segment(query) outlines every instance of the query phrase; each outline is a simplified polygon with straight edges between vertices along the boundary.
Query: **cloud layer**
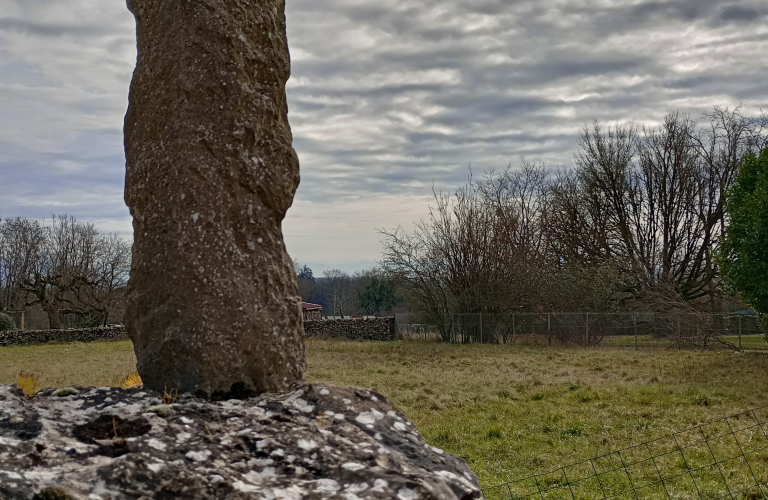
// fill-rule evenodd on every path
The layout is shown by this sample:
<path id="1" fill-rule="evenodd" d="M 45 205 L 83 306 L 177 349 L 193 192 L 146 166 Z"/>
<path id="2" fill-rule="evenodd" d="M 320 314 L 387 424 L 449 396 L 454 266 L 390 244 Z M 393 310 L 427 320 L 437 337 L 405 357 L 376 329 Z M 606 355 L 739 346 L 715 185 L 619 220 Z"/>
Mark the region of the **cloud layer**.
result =
<path id="1" fill-rule="evenodd" d="M 301 261 L 358 267 L 379 257 L 377 227 L 407 226 L 425 213 L 431 188 L 453 189 L 466 179 L 468 163 L 478 169 L 515 163 L 522 154 L 556 164 L 570 163 L 580 128 L 593 119 L 656 124 L 667 111 L 678 109 L 698 115 L 714 105 L 744 105 L 746 113 L 768 108 L 768 6 L 763 1 L 685 0 L 390 0 L 287 0 L 287 14 L 294 73 L 289 85 L 290 118 L 302 167 L 302 185 L 284 226 L 290 253 Z M 0 215 L 44 216 L 65 210 L 108 229 L 130 233 L 130 219 L 122 201 L 123 169 L 122 122 L 135 55 L 134 22 L 123 3 L 98 0 L 0 0 Z"/>

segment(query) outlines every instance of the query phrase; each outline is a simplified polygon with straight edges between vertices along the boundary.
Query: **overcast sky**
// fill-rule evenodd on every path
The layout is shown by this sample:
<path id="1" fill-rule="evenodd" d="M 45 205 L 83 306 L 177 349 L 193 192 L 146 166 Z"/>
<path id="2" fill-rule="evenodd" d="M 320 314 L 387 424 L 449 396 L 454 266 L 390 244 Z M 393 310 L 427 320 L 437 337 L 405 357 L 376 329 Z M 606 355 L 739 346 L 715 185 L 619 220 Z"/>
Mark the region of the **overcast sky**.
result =
<path id="1" fill-rule="evenodd" d="M 318 270 L 335 266 L 350 270 L 373 265 L 380 255 L 378 228 L 410 225 L 426 214 L 432 187 L 451 191 L 465 180 L 470 162 L 475 171 L 518 163 L 521 155 L 556 165 L 571 163 L 580 127 L 594 120 L 655 124 L 670 110 L 680 109 L 698 116 L 714 105 L 733 107 L 743 103 L 746 114 L 768 109 L 768 2 L 763 0 L 288 0 L 287 19 L 293 67 L 288 89 L 290 120 L 301 165 L 301 185 L 283 228 L 290 254 Z M 136 52 L 134 19 L 121 0 L 0 0 L 0 216 L 43 217 L 64 211 L 130 237 L 132 222 L 123 201 L 124 164 L 122 125 Z"/>

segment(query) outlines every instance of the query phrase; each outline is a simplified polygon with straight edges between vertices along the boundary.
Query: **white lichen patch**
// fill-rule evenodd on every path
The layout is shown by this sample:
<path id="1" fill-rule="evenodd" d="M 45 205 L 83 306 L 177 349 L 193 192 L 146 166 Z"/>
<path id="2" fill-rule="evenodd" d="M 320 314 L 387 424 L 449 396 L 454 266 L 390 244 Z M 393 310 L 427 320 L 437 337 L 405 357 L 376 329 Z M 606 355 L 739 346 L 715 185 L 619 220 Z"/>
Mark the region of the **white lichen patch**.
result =
<path id="1" fill-rule="evenodd" d="M 355 483 L 346 485 L 345 489 L 345 493 L 346 492 L 354 494 L 360 493 L 364 491 L 369 487 L 367 483 L 363 482 L 364 483 Z"/>
<path id="2" fill-rule="evenodd" d="M 155 438 L 150 438 L 147 443 L 149 447 L 153 448 L 160 451 L 165 451 L 167 448 L 167 444 Z"/>
<path id="3" fill-rule="evenodd" d="M 366 467 L 362 464 L 355 462 L 349 462 L 342 464 L 342 468 L 346 470 L 355 471 L 357 471 L 365 468 Z"/>
<path id="4" fill-rule="evenodd" d="M 305 400 L 301 399 L 297 399 L 293 404 L 298 409 L 302 412 L 306 413 L 310 413 L 314 411 L 314 406 L 309 404 Z"/>
<path id="5" fill-rule="evenodd" d="M 389 484 L 386 480 L 382 479 L 377 479 L 374 481 L 374 485 L 371 490 L 371 491 L 379 493 L 384 493 L 388 487 L 390 485 Z"/>
<path id="6" fill-rule="evenodd" d="M 449 471 L 444 470 L 435 472 L 435 475 L 444 479 L 452 482 L 456 482 L 462 485 L 466 491 L 473 491 L 475 488 L 473 484 L 465 478 L 458 475 L 454 473 Z"/>
<path id="7" fill-rule="evenodd" d="M 254 493 L 260 491 L 259 487 L 252 484 L 249 484 L 239 480 L 232 484 L 233 488 L 237 491 L 245 493 Z"/>
<path id="8" fill-rule="evenodd" d="M 375 422 L 384 418 L 384 415 L 380 412 L 374 409 L 369 410 L 371 411 L 361 412 L 355 419 L 355 421 L 361 424 L 366 425 L 374 424 Z"/>
<path id="9" fill-rule="evenodd" d="M 185 457 L 197 462 L 206 461 L 211 454 L 211 450 L 202 450 L 200 451 L 190 451 L 186 453 Z"/>
<path id="10" fill-rule="evenodd" d="M 297 446 L 303 450 L 308 451 L 310 451 L 314 449 L 318 446 L 317 442 L 315 440 L 299 439 L 297 443 Z"/>
<path id="11" fill-rule="evenodd" d="M 397 493 L 397 500 L 418 500 L 419 496 L 417 492 L 409 488 L 400 488 Z"/>
<path id="12" fill-rule="evenodd" d="M 152 463 L 147 465 L 147 468 L 151 471 L 155 473 L 158 473 L 167 465 L 163 463 Z"/>
<path id="13" fill-rule="evenodd" d="M 316 483 L 315 492 L 320 493 L 334 494 L 341 489 L 341 487 L 338 482 L 332 479 L 319 479 Z"/>

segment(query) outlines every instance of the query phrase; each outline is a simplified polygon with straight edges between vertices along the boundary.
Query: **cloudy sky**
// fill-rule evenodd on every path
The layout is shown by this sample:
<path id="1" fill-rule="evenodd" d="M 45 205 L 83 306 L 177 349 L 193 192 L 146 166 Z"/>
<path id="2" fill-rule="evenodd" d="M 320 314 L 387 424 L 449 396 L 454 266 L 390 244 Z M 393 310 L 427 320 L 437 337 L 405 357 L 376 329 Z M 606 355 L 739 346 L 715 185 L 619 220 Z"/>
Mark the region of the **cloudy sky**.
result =
<path id="1" fill-rule="evenodd" d="M 288 0 L 287 16 L 294 75 L 288 85 L 290 117 L 303 180 L 284 226 L 289 253 L 319 271 L 332 266 L 353 270 L 372 265 L 381 254 L 377 228 L 408 227 L 426 213 L 432 187 L 450 191 L 465 181 L 470 163 L 475 171 L 517 163 L 522 155 L 556 165 L 571 163 L 580 127 L 593 120 L 655 124 L 668 111 L 678 109 L 699 116 L 714 105 L 735 107 L 741 103 L 748 114 L 768 107 L 768 2 L 761 0 Z M 64 211 L 130 238 L 130 216 L 123 203 L 124 159 L 122 147 L 122 123 L 135 56 L 134 20 L 121 0 L 0 0 L 0 216 L 44 217 Z"/>

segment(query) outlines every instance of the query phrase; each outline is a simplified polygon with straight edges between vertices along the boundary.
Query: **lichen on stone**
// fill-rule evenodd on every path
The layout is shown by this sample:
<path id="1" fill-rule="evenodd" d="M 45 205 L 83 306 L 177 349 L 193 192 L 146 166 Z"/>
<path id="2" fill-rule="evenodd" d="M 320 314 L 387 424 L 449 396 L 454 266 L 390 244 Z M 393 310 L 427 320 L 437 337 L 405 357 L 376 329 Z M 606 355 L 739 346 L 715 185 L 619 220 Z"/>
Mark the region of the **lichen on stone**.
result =
<path id="1" fill-rule="evenodd" d="M 74 387 L 78 393 L 59 398 L 56 388 L 43 390 L 36 398 L 28 399 L 12 385 L 0 386 L 0 499 L 29 499 L 47 488 L 79 499 L 192 498 L 203 500 L 288 498 L 371 499 L 468 500 L 480 497 L 477 480 L 463 460 L 427 445 L 413 426 L 395 427 L 408 421 L 374 390 L 305 383 L 284 394 L 266 394 L 243 400 L 209 401 L 183 393 L 172 406 L 173 414 L 162 417 L 156 413 L 159 394 L 150 390 Z M 333 415 L 321 430 L 317 427 L 314 413 Z M 310 415 L 303 410 L 308 406 L 315 408 Z"/>

